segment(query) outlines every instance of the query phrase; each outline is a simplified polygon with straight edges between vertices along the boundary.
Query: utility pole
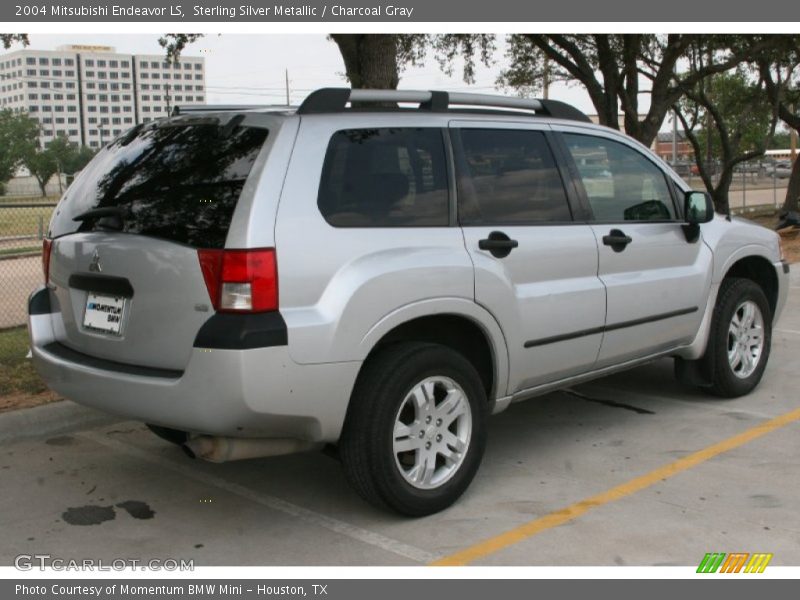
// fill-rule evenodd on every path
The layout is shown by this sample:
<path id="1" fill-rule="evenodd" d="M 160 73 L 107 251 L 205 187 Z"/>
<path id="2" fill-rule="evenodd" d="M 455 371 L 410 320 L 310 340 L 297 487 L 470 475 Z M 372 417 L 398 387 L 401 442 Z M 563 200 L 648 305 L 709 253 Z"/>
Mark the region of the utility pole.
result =
<path id="1" fill-rule="evenodd" d="M 166 109 L 166 113 L 168 117 L 170 116 L 171 112 L 171 105 L 170 88 L 170 84 L 168 83 L 166 84 L 165 85 L 165 93 Z"/>
<path id="2" fill-rule="evenodd" d="M 290 100 L 290 92 L 289 81 L 288 68 L 286 68 L 285 71 L 285 83 L 286 103 L 287 107 L 291 105 Z"/>

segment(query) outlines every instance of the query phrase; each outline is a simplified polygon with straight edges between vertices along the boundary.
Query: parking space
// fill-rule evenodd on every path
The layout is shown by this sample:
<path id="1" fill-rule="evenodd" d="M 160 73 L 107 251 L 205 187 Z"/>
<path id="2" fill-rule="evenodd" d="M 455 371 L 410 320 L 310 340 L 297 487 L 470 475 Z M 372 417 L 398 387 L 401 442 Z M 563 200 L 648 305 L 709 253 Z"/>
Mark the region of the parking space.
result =
<path id="1" fill-rule="evenodd" d="M 216 465 L 193 461 L 134 422 L 6 446 L 0 452 L 0 564 L 10 564 L 18 553 L 44 553 L 67 558 L 194 558 L 197 565 L 328 564 L 369 565 L 424 564 L 472 552 L 464 563 L 503 565 L 696 565 L 707 551 L 772 552 L 774 565 L 800 563 L 800 400 L 800 282 L 795 271 L 788 310 L 774 334 L 772 359 L 761 386 L 748 397 L 723 402 L 680 386 L 673 379 L 671 361 L 666 360 L 515 406 L 491 420 L 489 446 L 482 468 L 467 494 L 453 508 L 428 518 L 411 520 L 380 512 L 363 503 L 347 486 L 337 462 L 324 454 L 307 454 Z M 718 450 L 669 473 L 662 469 L 711 446 Z M 792 415 L 767 430 L 759 427 L 782 415 Z M 730 446 L 714 446 L 733 437 L 740 441 Z"/>

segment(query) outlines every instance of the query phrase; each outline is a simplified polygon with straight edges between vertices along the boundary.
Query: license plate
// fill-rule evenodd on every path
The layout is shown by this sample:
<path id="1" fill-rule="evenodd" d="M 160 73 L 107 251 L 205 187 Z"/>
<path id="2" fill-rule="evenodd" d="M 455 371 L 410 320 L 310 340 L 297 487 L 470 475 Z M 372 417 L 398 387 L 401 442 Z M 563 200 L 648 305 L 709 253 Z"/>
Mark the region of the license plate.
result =
<path id="1" fill-rule="evenodd" d="M 83 325 L 88 328 L 117 335 L 119 334 L 123 315 L 125 301 L 124 297 L 111 296 L 93 293 L 89 293 L 87 299 Z"/>

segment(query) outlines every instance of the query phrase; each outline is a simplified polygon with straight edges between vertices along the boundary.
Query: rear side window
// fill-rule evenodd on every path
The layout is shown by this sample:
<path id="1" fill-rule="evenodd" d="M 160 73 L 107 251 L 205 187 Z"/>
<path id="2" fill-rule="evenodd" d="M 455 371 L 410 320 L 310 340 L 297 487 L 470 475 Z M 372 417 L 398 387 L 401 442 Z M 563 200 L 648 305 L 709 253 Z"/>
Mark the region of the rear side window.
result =
<path id="1" fill-rule="evenodd" d="M 329 224 L 336 227 L 398 227 L 447 226 L 449 222 L 448 213 L 448 192 L 446 158 L 442 130 L 430 128 L 378 128 L 337 131 L 330 141 L 324 163 L 318 198 L 319 210 Z"/>
<path id="2" fill-rule="evenodd" d="M 571 221 L 571 214 L 562 181 L 544 134 L 536 131 L 501 129 L 461 129 L 460 133 L 462 154 L 457 162 L 459 220 L 463 225 L 528 224 Z"/>
<path id="3" fill-rule="evenodd" d="M 102 150 L 79 176 L 62 199 L 52 220 L 50 235 L 54 237 L 76 231 L 111 230 L 150 236 L 199 247 L 223 248 L 235 207 L 245 182 L 268 135 L 268 130 L 238 125 L 241 118 L 234 117 L 229 125 L 213 121 L 191 124 L 167 121 L 129 132 Z M 74 220 L 92 209 L 118 209 L 117 216 Z"/>
<path id="4" fill-rule="evenodd" d="M 585 135 L 564 133 L 563 137 L 577 167 L 596 221 L 616 222 L 625 221 L 653 221 L 674 220 L 676 216 L 671 194 L 664 174 L 658 167 L 639 152 L 623 144 L 608 139 Z"/>

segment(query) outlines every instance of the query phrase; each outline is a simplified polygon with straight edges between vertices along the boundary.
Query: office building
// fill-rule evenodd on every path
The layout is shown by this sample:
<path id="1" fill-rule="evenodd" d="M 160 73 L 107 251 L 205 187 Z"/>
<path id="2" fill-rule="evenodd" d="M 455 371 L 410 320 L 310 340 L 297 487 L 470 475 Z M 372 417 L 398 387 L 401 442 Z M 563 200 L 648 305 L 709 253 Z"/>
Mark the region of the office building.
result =
<path id="1" fill-rule="evenodd" d="M 134 125 L 163 117 L 176 105 L 205 104 L 205 66 L 203 57 L 182 56 L 177 63 L 167 62 L 163 55 L 135 55 L 118 53 L 111 46 L 67 45 L 52 51 L 23 49 L 0 55 L 0 108 L 26 112 L 41 123 L 41 142 L 46 143 L 56 136 L 67 136 L 72 142 L 98 148 Z"/>

